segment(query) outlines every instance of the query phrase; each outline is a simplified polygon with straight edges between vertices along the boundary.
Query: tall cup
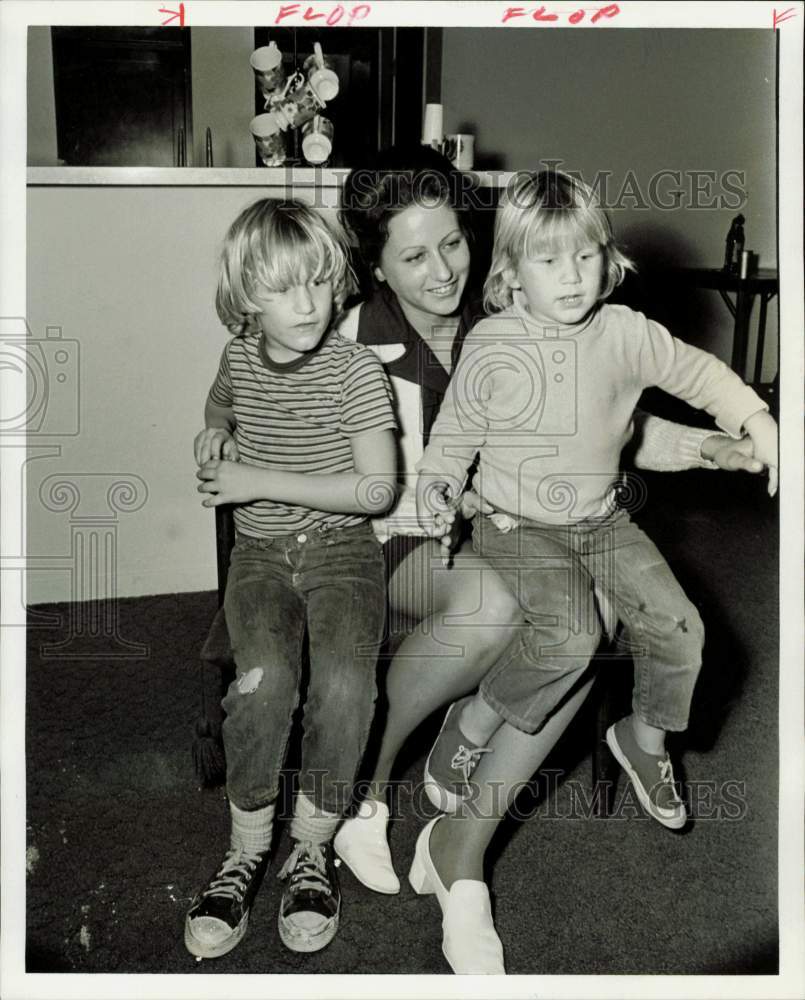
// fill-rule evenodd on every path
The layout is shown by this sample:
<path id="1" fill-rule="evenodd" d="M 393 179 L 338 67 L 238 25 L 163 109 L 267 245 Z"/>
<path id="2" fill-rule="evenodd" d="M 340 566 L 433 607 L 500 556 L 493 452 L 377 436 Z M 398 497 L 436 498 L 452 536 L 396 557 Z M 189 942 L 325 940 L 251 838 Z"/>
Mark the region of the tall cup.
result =
<path id="1" fill-rule="evenodd" d="M 282 54 L 277 46 L 276 42 L 272 41 L 268 46 L 263 46 L 255 50 L 250 57 L 250 63 L 254 72 L 256 80 L 261 91 L 266 98 L 269 94 L 279 89 L 284 85 L 286 76 L 282 61 Z"/>
<path id="2" fill-rule="evenodd" d="M 443 110 L 441 104 L 426 104 L 422 133 L 421 144 L 431 146 L 440 150 L 443 140 Z"/>
<path id="3" fill-rule="evenodd" d="M 264 166 L 282 166 L 286 160 L 285 138 L 276 117 L 272 112 L 256 115 L 250 122 L 250 130 L 254 138 L 255 144 Z"/>

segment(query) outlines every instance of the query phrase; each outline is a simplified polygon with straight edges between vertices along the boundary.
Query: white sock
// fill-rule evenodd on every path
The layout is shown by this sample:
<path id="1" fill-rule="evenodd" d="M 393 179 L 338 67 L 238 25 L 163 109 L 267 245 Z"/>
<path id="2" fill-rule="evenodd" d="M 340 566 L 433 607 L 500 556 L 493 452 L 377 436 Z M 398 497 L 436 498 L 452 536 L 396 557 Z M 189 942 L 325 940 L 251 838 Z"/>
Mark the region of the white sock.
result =
<path id="1" fill-rule="evenodd" d="M 331 840 L 339 823 L 341 818 L 340 814 L 329 813 L 315 806 L 301 791 L 296 795 L 290 831 L 290 836 L 296 841 L 309 841 L 315 844 L 326 844 Z"/>
<path id="2" fill-rule="evenodd" d="M 230 801 L 231 827 L 230 845 L 232 849 L 242 849 L 250 853 L 263 853 L 269 850 L 271 842 L 275 806 L 273 802 L 266 806 L 255 810 L 242 810 Z"/>

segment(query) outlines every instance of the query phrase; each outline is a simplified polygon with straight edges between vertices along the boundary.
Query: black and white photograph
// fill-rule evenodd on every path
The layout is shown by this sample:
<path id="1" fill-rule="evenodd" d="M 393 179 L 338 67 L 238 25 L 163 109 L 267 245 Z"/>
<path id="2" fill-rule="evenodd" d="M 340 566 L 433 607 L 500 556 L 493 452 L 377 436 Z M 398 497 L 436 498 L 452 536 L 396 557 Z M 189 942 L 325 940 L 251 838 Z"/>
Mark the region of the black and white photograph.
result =
<path id="1" fill-rule="evenodd" d="M 55 997 L 801 997 L 805 991 L 803 616 L 803 4 L 336 2 L 9 2 L 1 6 L 0 442 L 2 497 L 2 990 L 8 1000 Z"/>

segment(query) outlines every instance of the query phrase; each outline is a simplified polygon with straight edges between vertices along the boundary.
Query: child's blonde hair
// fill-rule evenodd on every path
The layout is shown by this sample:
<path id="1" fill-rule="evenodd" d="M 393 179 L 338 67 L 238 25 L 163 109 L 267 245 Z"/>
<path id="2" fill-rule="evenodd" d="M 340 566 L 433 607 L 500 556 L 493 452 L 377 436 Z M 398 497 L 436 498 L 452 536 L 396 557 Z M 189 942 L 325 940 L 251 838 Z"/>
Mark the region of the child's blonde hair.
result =
<path id="1" fill-rule="evenodd" d="M 489 313 L 501 310 L 512 304 L 512 288 L 506 272 L 516 267 L 520 259 L 566 246 L 593 243 L 601 247 L 604 257 L 603 280 L 598 299 L 605 300 L 623 279 L 627 270 L 634 270 L 634 265 L 618 248 L 615 243 L 609 218 L 590 187 L 558 169 L 518 174 L 508 186 L 501 199 L 496 219 L 491 267 L 484 285 L 484 304 Z"/>
<path id="2" fill-rule="evenodd" d="M 345 237 L 330 228 L 322 216 L 300 201 L 292 200 L 262 199 L 248 207 L 239 215 L 228 231 L 221 251 L 219 279 L 216 297 L 216 310 L 221 321 L 236 337 L 259 331 L 256 318 L 262 311 L 254 299 L 256 293 L 279 291 L 315 280 L 333 282 L 333 323 L 336 319 L 352 286 Z"/>

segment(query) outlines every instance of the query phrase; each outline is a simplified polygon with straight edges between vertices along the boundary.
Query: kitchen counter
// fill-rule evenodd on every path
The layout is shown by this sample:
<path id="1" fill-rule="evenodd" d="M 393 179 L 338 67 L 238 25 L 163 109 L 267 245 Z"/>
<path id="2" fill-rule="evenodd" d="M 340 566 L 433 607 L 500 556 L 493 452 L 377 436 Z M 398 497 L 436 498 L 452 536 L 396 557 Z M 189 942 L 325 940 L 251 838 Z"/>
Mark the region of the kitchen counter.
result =
<path id="1" fill-rule="evenodd" d="M 279 187 L 290 185 L 301 187 L 339 188 L 351 168 L 275 167 L 252 168 L 154 167 L 62 167 L 27 167 L 27 186 L 178 186 L 193 187 L 212 186 Z M 479 187 L 505 187 L 513 173 L 502 172 L 476 172 L 472 174 Z"/>

